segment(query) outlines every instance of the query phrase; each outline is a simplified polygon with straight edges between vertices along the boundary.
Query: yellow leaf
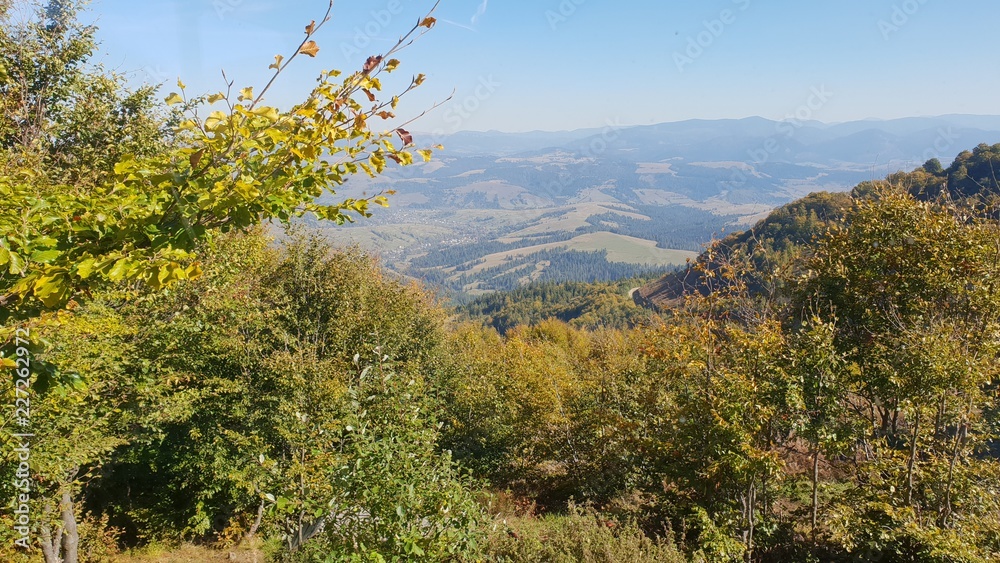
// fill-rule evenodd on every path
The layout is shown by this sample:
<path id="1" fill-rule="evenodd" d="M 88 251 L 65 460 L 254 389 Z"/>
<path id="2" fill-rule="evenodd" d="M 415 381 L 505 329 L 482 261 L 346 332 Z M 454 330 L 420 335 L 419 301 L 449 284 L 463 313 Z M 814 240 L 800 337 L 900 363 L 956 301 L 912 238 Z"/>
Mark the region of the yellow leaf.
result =
<path id="1" fill-rule="evenodd" d="M 432 152 L 430 150 L 422 149 L 415 151 L 422 157 L 425 162 L 429 162 L 430 161 L 432 156 Z"/>
<path id="2" fill-rule="evenodd" d="M 171 93 L 165 98 L 165 102 L 169 105 L 173 105 L 184 102 L 182 98 L 179 94 L 175 93 Z"/>
<path id="3" fill-rule="evenodd" d="M 283 60 L 283 56 L 279 54 L 280 55 L 275 55 L 275 62 L 267 67 L 270 69 L 280 69 L 281 64 Z"/>
<path id="4" fill-rule="evenodd" d="M 217 93 L 210 95 L 206 98 L 209 104 L 213 104 L 221 100 L 225 99 L 225 96 L 221 93 Z"/>
<path id="5" fill-rule="evenodd" d="M 64 273 L 57 272 L 52 274 L 43 276 L 38 278 L 33 287 L 33 294 L 47 307 L 53 307 L 57 305 L 68 295 L 69 289 Z"/>
<path id="6" fill-rule="evenodd" d="M 205 129 L 210 130 L 214 130 L 218 128 L 223 122 L 227 118 L 226 114 L 220 111 L 215 111 L 210 114 L 206 119 L 204 123 Z"/>
<path id="7" fill-rule="evenodd" d="M 307 55 L 311 57 L 315 57 L 320 50 L 318 46 L 315 41 L 310 40 L 303 44 L 299 51 L 299 53 Z"/>
<path id="8" fill-rule="evenodd" d="M 391 72 L 397 68 L 400 63 L 399 59 L 391 59 L 386 63 L 385 68 L 386 72 Z"/>
<path id="9" fill-rule="evenodd" d="M 266 106 L 262 106 L 254 109 L 252 113 L 255 115 L 261 116 L 267 118 L 269 121 L 273 122 L 277 121 L 279 117 L 279 113 L 277 109 L 273 107 Z"/>
<path id="10" fill-rule="evenodd" d="M 177 82 L 177 86 L 182 90 L 186 89 L 186 85 L 178 78 Z"/>
<path id="11" fill-rule="evenodd" d="M 414 85 L 417 86 L 421 85 L 424 81 L 426 77 L 425 75 L 421 73 L 416 76 L 413 80 Z"/>
<path id="12" fill-rule="evenodd" d="M 247 100 L 252 100 L 254 96 L 253 95 L 253 87 L 246 87 L 240 90 L 240 94 L 238 98 L 240 101 Z"/>

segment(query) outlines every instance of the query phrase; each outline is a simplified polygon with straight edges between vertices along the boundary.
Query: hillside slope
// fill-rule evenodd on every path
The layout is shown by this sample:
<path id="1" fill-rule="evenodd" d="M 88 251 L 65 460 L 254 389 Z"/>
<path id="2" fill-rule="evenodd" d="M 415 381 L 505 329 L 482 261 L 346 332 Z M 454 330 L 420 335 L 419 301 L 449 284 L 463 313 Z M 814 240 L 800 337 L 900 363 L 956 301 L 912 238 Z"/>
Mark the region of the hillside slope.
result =
<path id="1" fill-rule="evenodd" d="M 752 290 L 762 290 L 768 273 L 789 264 L 806 243 L 822 235 L 834 224 L 842 221 L 854 198 L 868 197 L 875 183 L 862 181 L 851 193 L 816 192 L 779 208 L 748 230 L 731 234 L 713 244 L 685 269 L 670 273 L 640 288 L 634 295 L 636 303 L 658 309 L 668 309 L 680 303 L 686 295 L 696 293 L 707 294 L 712 288 L 702 271 L 717 271 L 722 263 L 738 256 L 748 257 L 754 265 L 746 280 Z M 961 152 L 947 169 L 943 168 L 938 160 L 933 159 L 913 171 L 890 174 L 884 181 L 906 187 L 911 194 L 923 200 L 949 198 L 978 209 L 993 208 L 1000 195 L 996 170 L 1000 169 L 1000 145 L 979 144 L 974 150 Z"/>

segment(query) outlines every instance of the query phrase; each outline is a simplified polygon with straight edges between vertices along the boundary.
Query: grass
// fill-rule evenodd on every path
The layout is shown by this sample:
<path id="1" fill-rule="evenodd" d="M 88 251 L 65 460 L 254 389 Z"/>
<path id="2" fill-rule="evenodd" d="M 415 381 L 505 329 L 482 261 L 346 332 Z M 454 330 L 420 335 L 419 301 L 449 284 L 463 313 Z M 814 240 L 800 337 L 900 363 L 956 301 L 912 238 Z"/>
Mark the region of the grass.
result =
<path id="1" fill-rule="evenodd" d="M 266 563 L 268 559 L 264 552 L 255 546 L 231 549 L 220 549 L 189 544 L 183 544 L 178 546 L 165 546 L 159 545 L 147 547 L 120 555 L 112 559 L 112 563 L 262 563 Z"/>
<path id="2" fill-rule="evenodd" d="M 634 524 L 613 521 L 590 509 L 571 506 L 567 514 L 545 516 L 540 518 L 532 516 L 518 516 L 506 518 L 495 530 L 488 542 L 490 560 L 513 563 L 542 561 L 561 563 L 682 563 L 686 561 L 685 557 L 673 544 L 660 540 L 650 540 Z"/>
<path id="3" fill-rule="evenodd" d="M 694 259 L 698 253 L 687 251 L 658 248 L 654 241 L 605 232 L 583 234 L 566 241 L 536 245 L 508 251 L 491 254 L 484 257 L 484 262 L 471 268 L 467 273 L 476 273 L 484 269 L 502 265 L 509 258 L 525 256 L 545 250 L 563 248 L 570 250 L 587 251 L 608 250 L 607 260 L 611 262 L 638 264 L 653 266 L 664 266 L 683 265 L 688 258 Z"/>

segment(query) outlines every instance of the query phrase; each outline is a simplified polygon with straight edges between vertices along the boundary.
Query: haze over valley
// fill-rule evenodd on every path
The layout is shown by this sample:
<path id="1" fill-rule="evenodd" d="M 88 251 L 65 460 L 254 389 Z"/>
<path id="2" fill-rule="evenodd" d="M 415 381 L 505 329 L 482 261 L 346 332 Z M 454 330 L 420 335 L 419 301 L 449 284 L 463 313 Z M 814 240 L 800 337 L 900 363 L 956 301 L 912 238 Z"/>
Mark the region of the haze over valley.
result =
<path id="1" fill-rule="evenodd" d="M 341 193 L 353 197 L 394 189 L 389 209 L 376 209 L 372 218 L 334 231 L 335 242 L 357 244 L 380 255 L 387 268 L 434 284 L 458 298 L 498 290 L 508 290 L 533 281 L 598 281 L 655 273 L 685 264 L 712 239 L 748 227 L 779 206 L 816 191 L 846 191 L 860 182 L 915 168 L 934 157 L 947 164 L 962 148 L 1000 141 L 1000 116 L 951 115 L 936 117 L 857 121 L 830 125 L 817 122 L 775 121 L 759 118 L 724 120 L 694 120 L 645 126 L 620 126 L 551 133 L 463 132 L 441 137 L 417 134 L 418 140 L 432 140 L 445 146 L 432 161 L 393 171 L 374 180 L 355 176 Z"/>

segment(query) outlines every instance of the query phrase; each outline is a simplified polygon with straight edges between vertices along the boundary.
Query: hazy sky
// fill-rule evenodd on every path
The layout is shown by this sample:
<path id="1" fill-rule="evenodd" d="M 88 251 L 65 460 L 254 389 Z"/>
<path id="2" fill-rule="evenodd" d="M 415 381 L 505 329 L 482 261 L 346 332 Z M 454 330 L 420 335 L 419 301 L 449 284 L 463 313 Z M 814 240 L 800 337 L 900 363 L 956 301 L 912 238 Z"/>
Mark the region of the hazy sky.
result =
<path id="1" fill-rule="evenodd" d="M 439 25 L 400 55 L 402 75 L 427 74 L 425 86 L 400 105 L 400 113 L 416 114 L 455 91 L 454 98 L 412 127 L 417 130 L 551 130 L 652 123 L 685 119 L 760 116 L 776 119 L 794 116 L 827 122 L 954 113 L 997 114 L 1000 95 L 1000 35 L 994 30 L 1000 15 L 998 0 L 710 0 L 698 1 L 642 0 L 443 0 L 436 14 Z M 164 94 L 182 77 L 192 92 L 212 93 L 222 88 L 221 68 L 240 86 L 265 84 L 274 54 L 287 53 L 301 40 L 304 25 L 324 14 L 327 0 L 94 0 L 88 18 L 98 20 L 103 52 L 101 61 L 139 81 L 166 82 Z M 368 55 L 383 52 L 434 3 L 422 0 L 337 0 L 332 19 L 316 38 L 321 50 L 316 60 L 303 57 L 275 91 L 270 103 L 290 106 L 311 88 L 315 74 L 324 69 L 355 70 Z"/>

